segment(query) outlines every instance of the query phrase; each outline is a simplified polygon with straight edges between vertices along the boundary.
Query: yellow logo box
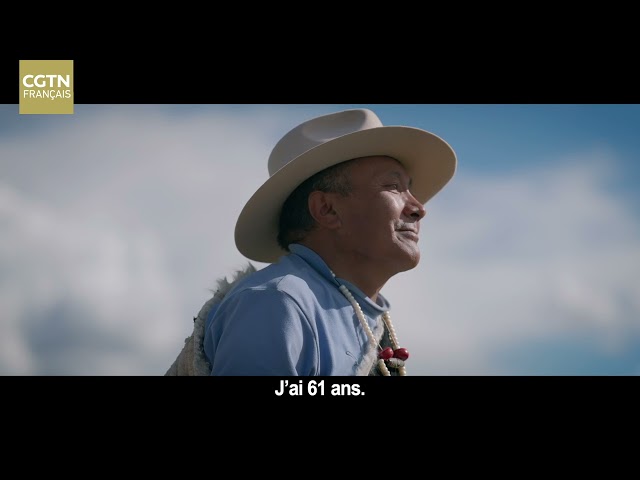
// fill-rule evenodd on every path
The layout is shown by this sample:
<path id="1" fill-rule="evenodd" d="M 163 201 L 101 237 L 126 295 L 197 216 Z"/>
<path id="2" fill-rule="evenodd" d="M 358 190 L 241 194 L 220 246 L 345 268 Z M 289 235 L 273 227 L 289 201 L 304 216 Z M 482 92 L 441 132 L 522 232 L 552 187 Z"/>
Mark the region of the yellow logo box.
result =
<path id="1" fill-rule="evenodd" d="M 74 114 L 73 60 L 19 60 L 19 78 L 20 87 L 19 114 Z"/>

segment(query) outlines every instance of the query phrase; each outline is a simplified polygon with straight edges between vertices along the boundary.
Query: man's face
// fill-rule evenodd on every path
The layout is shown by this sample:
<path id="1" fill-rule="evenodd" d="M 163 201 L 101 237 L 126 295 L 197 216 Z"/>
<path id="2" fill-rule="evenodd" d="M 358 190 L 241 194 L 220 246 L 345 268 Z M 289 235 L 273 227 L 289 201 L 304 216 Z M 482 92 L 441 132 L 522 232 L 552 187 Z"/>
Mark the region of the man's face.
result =
<path id="1" fill-rule="evenodd" d="M 418 264 L 420 257 L 418 239 L 420 220 L 425 214 L 423 205 L 414 198 L 410 191 L 411 179 L 402 165 L 394 159 L 387 157 L 368 157 L 352 161 L 346 172 L 353 190 L 349 196 L 337 198 L 336 208 L 341 220 L 341 224 L 338 233 L 342 247 L 346 250 L 354 253 L 364 261 L 372 261 L 379 262 L 381 268 L 391 270 L 393 274 L 413 268 Z"/>

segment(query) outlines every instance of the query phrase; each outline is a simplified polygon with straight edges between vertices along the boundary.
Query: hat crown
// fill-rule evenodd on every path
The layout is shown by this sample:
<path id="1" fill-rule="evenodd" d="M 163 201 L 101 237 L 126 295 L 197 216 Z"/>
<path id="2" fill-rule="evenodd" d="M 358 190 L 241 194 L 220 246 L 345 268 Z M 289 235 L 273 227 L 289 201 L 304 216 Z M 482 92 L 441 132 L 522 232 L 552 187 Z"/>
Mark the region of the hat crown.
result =
<path id="1" fill-rule="evenodd" d="M 315 147 L 342 136 L 360 131 L 383 126 L 380 120 L 374 112 L 368 109 L 351 109 L 314 118 L 299 125 L 287 133 L 274 147 L 268 161 L 268 168 L 270 177 L 283 167 L 302 154 Z"/>

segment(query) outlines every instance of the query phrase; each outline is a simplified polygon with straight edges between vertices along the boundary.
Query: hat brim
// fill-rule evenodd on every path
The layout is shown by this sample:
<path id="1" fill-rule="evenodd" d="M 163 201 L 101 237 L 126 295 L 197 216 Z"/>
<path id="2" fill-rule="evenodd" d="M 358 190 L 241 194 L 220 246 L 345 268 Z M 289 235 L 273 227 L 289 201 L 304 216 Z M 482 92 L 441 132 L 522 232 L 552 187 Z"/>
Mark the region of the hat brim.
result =
<path id="1" fill-rule="evenodd" d="M 319 171 L 341 162 L 365 156 L 390 156 L 401 162 L 412 180 L 411 192 L 423 205 L 443 188 L 455 174 L 457 160 L 455 152 L 446 142 L 436 135 L 418 128 L 398 126 L 384 126 L 347 134 L 317 146 L 298 156 L 272 175 L 254 194 L 245 205 L 239 216 L 235 230 L 235 243 L 240 252 L 248 258 L 258 262 L 275 263 L 285 252 L 278 244 L 277 240 L 281 206 L 299 184 Z"/>

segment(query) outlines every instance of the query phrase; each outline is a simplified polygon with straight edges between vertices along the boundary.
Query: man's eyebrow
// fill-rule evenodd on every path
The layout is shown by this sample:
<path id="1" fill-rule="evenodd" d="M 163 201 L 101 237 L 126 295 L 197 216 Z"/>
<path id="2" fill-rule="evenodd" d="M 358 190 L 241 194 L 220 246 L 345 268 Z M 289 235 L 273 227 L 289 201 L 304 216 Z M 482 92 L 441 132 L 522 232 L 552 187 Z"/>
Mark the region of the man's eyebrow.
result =
<path id="1" fill-rule="evenodd" d="M 386 172 L 385 176 L 391 176 L 395 177 L 400 181 L 402 182 L 404 177 L 405 177 L 401 172 L 397 171 L 392 171 L 390 172 Z M 408 183 L 409 189 L 412 185 L 412 178 L 408 177 L 409 179 Z"/>

